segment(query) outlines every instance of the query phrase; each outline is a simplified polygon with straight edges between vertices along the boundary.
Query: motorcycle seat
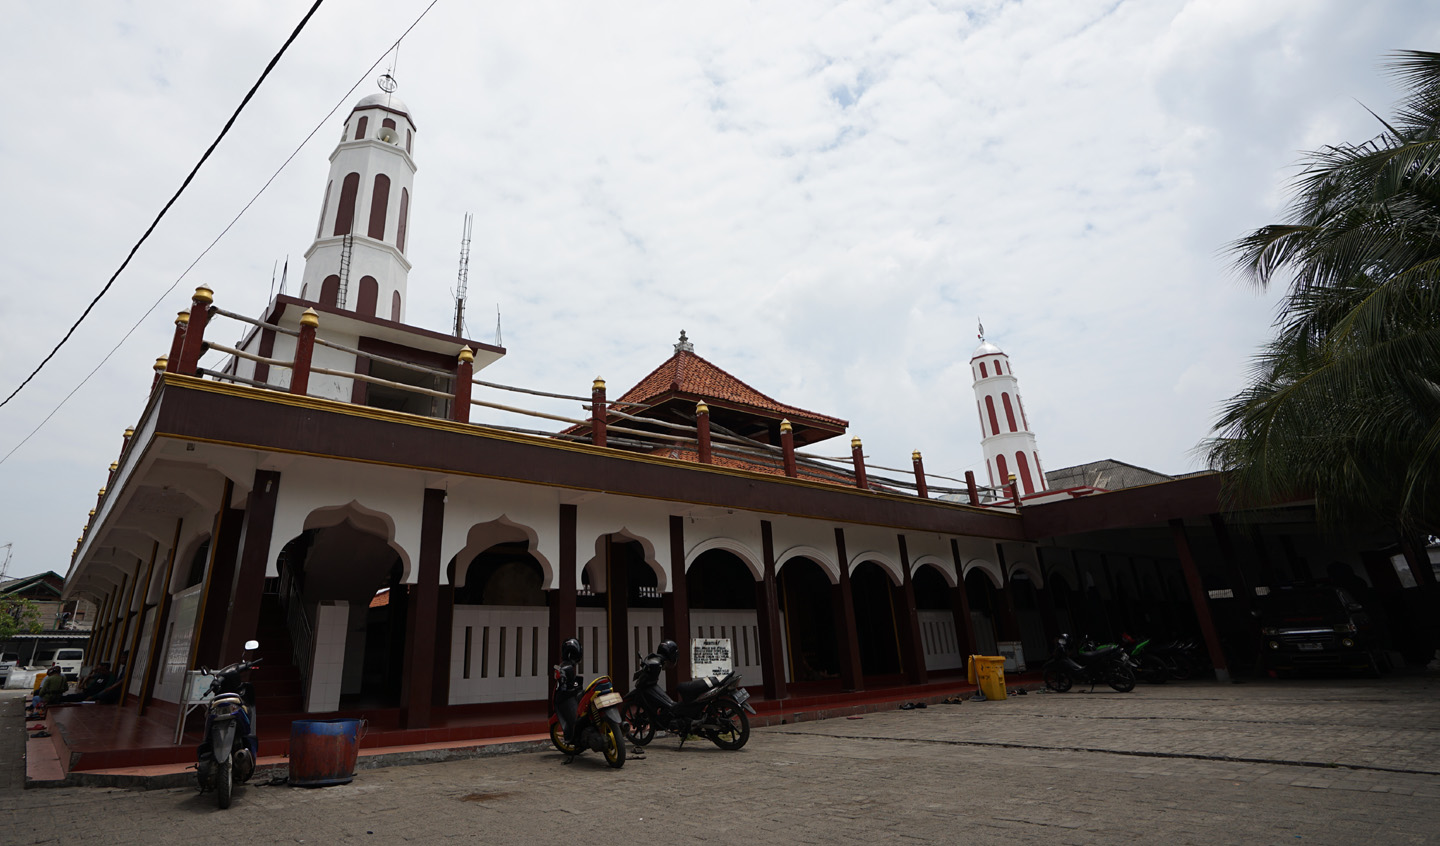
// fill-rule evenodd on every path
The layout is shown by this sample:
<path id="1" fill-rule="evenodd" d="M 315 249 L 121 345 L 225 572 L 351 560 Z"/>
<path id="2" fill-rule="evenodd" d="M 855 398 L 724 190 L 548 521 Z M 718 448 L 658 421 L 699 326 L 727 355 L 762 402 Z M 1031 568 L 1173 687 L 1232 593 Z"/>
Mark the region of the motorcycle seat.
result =
<path id="1" fill-rule="evenodd" d="M 1089 651 L 1083 650 L 1079 651 L 1082 656 L 1088 659 L 1102 658 L 1111 656 L 1120 651 L 1122 648 L 1116 645 Z"/>
<path id="2" fill-rule="evenodd" d="M 712 676 L 680 683 L 677 689 L 682 702 L 686 703 L 693 702 L 715 686 L 716 680 Z"/>

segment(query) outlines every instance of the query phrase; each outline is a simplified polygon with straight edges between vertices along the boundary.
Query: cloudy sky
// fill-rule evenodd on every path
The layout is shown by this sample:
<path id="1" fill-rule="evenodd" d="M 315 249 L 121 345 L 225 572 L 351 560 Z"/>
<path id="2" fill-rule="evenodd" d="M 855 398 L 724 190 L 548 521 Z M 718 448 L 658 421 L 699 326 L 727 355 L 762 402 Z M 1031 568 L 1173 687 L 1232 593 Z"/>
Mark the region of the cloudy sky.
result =
<path id="1" fill-rule="evenodd" d="M 479 3 L 439 0 L 380 70 L 368 71 L 431 0 L 330 0 L 317 13 L 187 191 L 72 340 L 0 414 L 0 545 L 13 542 L 12 576 L 68 568 L 69 555 L 127 427 L 142 414 L 154 358 L 166 353 L 173 318 L 198 283 L 212 287 L 221 308 L 256 314 L 269 299 L 274 265 L 288 256 L 296 279 L 319 212 L 330 153 L 345 115 L 391 61 L 417 126 L 408 319 L 437 330 L 450 324 L 463 214 L 474 213 L 468 336 L 493 341 L 497 306 L 509 354 L 482 378 L 580 394 L 600 375 L 617 394 L 666 358 L 684 328 L 701 354 L 777 400 L 848 419 L 873 463 L 901 467 L 920 448 L 932 473 L 984 472 L 968 364 L 981 317 L 991 340 L 1011 355 L 1046 469 L 1111 457 L 1172 474 L 1192 470 L 1219 403 L 1242 387 L 1250 354 L 1267 334 L 1275 301 L 1234 281 L 1222 250 L 1232 238 L 1279 217 L 1300 151 L 1369 137 L 1399 94 L 1380 69 L 1386 51 L 1440 48 L 1440 18 L 1430 3 L 1209 0 L 898 3 Z M 32 370 L 109 278 L 310 5 L 309 0 L 221 3 L 88 1 L 7 6 L 5 129 L 1 133 L 0 387 L 6 395 Z M 315 127 L 321 128 L 213 250 L 180 277 Z"/>

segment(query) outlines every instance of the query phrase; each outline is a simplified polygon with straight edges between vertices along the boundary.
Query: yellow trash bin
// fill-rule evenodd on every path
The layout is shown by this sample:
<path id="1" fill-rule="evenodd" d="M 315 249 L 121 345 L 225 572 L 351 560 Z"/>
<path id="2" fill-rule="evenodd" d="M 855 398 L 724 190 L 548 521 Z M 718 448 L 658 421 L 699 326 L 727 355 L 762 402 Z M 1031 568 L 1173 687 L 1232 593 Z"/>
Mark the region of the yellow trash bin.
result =
<path id="1" fill-rule="evenodd" d="M 1004 672 L 1005 656 L 984 656 L 976 655 L 970 657 L 970 680 L 977 684 L 987 700 L 1002 700 L 1007 699 Z"/>

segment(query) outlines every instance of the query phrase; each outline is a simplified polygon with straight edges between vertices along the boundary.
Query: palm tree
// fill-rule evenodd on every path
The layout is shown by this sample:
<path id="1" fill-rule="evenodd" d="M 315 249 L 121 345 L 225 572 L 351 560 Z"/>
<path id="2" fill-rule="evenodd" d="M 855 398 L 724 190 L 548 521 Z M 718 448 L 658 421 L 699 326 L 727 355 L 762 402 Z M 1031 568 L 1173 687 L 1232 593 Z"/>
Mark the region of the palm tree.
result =
<path id="1" fill-rule="evenodd" d="M 1282 279 L 1287 285 L 1274 336 L 1255 359 L 1251 384 L 1226 405 L 1215 427 L 1216 436 L 1202 446 L 1214 468 L 1228 471 L 1226 489 L 1232 507 L 1314 496 L 1321 521 L 1330 525 L 1396 528 L 1405 536 L 1440 533 L 1440 53 L 1406 51 L 1393 54 L 1387 65 L 1408 89 L 1398 112 L 1377 137 L 1363 144 L 1330 146 L 1308 154 L 1296 181 L 1286 223 L 1264 226 L 1230 245 L 1240 274 L 1263 289 Z"/>

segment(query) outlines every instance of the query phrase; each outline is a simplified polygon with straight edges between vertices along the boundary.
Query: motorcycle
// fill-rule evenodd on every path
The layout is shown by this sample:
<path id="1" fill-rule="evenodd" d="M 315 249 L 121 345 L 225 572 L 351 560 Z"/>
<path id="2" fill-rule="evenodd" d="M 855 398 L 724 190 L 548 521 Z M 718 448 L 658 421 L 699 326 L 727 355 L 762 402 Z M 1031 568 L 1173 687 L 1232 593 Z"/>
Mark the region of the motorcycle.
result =
<path id="1" fill-rule="evenodd" d="M 1051 659 L 1045 664 L 1042 674 L 1046 687 L 1055 692 L 1066 692 L 1077 682 L 1090 684 L 1092 690 L 1097 683 L 1104 682 L 1120 693 L 1130 692 L 1135 687 L 1136 677 L 1129 664 L 1129 658 L 1118 644 L 1097 648 L 1088 641 L 1078 649 L 1072 648 L 1070 636 L 1066 633 L 1058 638 Z"/>
<path id="2" fill-rule="evenodd" d="M 722 677 L 713 676 L 681 683 L 678 687 L 680 702 L 673 702 L 660 686 L 659 681 L 666 659 L 658 652 L 642 659 L 633 680 L 632 690 L 625 698 L 621 713 L 625 722 L 625 736 L 640 748 L 651 742 L 657 729 L 668 731 L 681 737 L 681 749 L 689 736 L 705 737 L 721 749 L 734 751 L 742 748 L 748 740 L 750 729 L 747 713 L 754 714 L 754 708 L 747 703 L 751 695 L 740 685 L 741 676 L 733 671 Z"/>
<path id="3" fill-rule="evenodd" d="M 240 661 L 214 671 L 202 668 L 201 673 L 214 676 L 209 687 L 210 700 L 207 706 L 203 739 L 197 750 L 197 779 L 202 793 L 212 789 L 216 792 L 218 808 L 223 809 L 230 807 L 234 783 L 245 783 L 253 775 L 258 755 L 258 741 L 255 729 L 254 691 L 252 685 L 242 679 L 242 674 L 258 666 L 263 659 L 245 660 L 244 654 L 259 648 L 258 641 L 250 640 L 245 643 Z"/>
<path id="4" fill-rule="evenodd" d="M 1169 664 L 1157 654 L 1152 645 L 1152 640 L 1148 638 L 1138 640 L 1128 633 L 1122 633 L 1120 645 L 1126 652 L 1131 664 L 1131 668 L 1138 678 L 1151 684 L 1164 684 L 1171 676 Z"/>
<path id="5" fill-rule="evenodd" d="M 585 749 L 601 752 L 609 766 L 617 769 L 623 767 L 626 754 L 622 719 L 618 707 L 622 701 L 609 676 L 601 675 L 585 686 L 579 671 L 582 657 L 578 641 L 571 639 L 562 646 L 562 664 L 554 666 L 555 691 L 553 712 L 549 719 L 550 739 L 555 748 L 567 757 L 566 764 Z"/>

